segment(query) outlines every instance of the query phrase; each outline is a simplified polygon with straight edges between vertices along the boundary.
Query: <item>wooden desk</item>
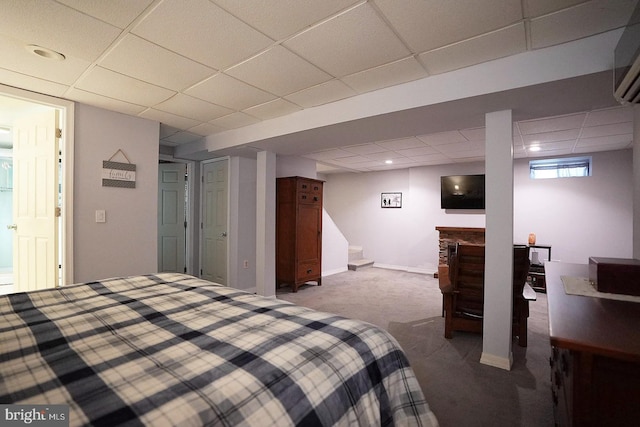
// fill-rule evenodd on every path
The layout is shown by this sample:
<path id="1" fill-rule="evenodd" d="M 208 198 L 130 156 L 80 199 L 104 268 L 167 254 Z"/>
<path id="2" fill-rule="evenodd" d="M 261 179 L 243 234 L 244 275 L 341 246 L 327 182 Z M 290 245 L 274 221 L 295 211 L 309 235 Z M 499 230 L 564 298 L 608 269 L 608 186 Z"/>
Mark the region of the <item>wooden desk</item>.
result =
<path id="1" fill-rule="evenodd" d="M 565 426 L 594 426 L 613 425 L 618 426 L 639 425 L 640 419 L 640 303 L 565 294 L 561 276 L 588 277 L 588 265 L 550 262 L 545 264 L 548 301 L 550 341 L 552 352 L 550 360 L 551 368 L 552 394 L 557 425 Z"/>

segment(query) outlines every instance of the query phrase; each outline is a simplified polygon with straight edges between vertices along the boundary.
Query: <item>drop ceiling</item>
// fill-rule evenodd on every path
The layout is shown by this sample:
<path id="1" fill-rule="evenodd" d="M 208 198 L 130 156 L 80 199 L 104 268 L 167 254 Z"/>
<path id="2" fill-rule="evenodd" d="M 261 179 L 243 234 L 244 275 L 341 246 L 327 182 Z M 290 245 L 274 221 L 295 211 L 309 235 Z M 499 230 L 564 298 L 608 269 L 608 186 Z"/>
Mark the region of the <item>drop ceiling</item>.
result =
<path id="1" fill-rule="evenodd" d="M 375 0 L 365 1 L 343 0 L 113 0 L 106 2 L 75 0 L 4 1 L 2 7 L 3 23 L 0 27 L 0 83 L 161 122 L 161 144 L 175 147 L 200 143 L 205 137 L 281 117 L 348 98 L 513 55 L 570 42 L 625 26 L 638 0 L 448 0 Z M 446 130 L 408 135 L 380 131 L 380 140 L 342 140 L 338 131 L 331 133 L 333 144 L 307 144 L 294 152 L 268 142 L 251 144 L 254 149 L 269 147 L 277 153 L 300 155 L 317 161 L 324 171 L 366 171 L 422 165 L 475 161 L 484 159 L 484 129 L 480 126 L 451 123 Z M 632 109 L 609 102 L 602 108 L 572 111 L 559 115 L 543 113 L 514 123 L 515 157 L 531 156 L 530 145 L 541 146 L 535 156 L 558 155 L 632 147 Z M 62 61 L 43 59 L 26 48 L 33 44 L 65 55 Z"/>

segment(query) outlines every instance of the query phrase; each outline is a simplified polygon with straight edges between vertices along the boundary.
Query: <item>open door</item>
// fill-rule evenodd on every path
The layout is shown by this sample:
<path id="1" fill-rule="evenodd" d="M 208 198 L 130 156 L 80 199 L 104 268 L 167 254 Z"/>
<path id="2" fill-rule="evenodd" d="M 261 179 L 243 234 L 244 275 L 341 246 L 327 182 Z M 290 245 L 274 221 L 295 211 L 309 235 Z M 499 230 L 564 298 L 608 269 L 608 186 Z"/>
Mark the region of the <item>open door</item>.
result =
<path id="1" fill-rule="evenodd" d="M 187 165 L 183 163 L 163 163 L 159 165 L 158 224 L 158 272 L 187 272 L 186 265 L 186 211 L 185 202 L 186 184 L 185 180 Z"/>
<path id="2" fill-rule="evenodd" d="M 13 222 L 10 226 L 14 231 L 13 247 L 14 291 L 21 292 L 55 287 L 59 284 L 58 263 L 58 219 L 60 212 L 58 205 L 59 166 L 58 164 L 59 154 L 58 110 L 52 109 L 16 119 L 14 123 L 13 156 L 14 177 L 13 182 Z"/>
<path id="3" fill-rule="evenodd" d="M 224 285 L 227 285 L 227 240 L 228 218 L 228 159 L 202 163 L 202 205 L 201 264 L 202 268 L 200 276 L 204 279 Z"/>

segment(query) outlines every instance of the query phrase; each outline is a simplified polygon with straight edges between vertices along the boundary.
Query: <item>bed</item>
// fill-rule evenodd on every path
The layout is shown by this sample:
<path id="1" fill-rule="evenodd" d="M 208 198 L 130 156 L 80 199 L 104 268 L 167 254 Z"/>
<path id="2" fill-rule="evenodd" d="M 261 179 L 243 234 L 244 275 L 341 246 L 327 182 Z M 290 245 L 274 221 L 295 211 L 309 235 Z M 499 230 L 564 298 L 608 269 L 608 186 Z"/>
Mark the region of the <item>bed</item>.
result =
<path id="1" fill-rule="evenodd" d="M 305 308 L 283 301 L 259 296 L 182 274 L 162 273 L 77 284 L 49 290 L 0 296 L 0 404 L 69 405 L 69 425 L 82 425 L 279 426 L 362 425 L 437 426 L 437 419 L 431 411 L 403 351 L 388 333 L 371 324 Z"/>

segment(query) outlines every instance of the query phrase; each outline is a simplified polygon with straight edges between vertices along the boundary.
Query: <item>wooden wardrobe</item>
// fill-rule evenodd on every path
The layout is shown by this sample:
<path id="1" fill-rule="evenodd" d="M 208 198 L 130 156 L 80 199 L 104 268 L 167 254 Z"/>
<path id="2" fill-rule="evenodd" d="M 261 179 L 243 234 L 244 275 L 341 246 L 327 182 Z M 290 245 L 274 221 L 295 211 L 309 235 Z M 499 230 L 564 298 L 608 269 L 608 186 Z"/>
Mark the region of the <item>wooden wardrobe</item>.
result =
<path id="1" fill-rule="evenodd" d="M 276 195 L 276 286 L 286 284 L 291 286 L 294 293 L 305 283 L 314 281 L 321 285 L 322 226 L 322 215 L 323 181 L 300 177 L 277 178 Z"/>

